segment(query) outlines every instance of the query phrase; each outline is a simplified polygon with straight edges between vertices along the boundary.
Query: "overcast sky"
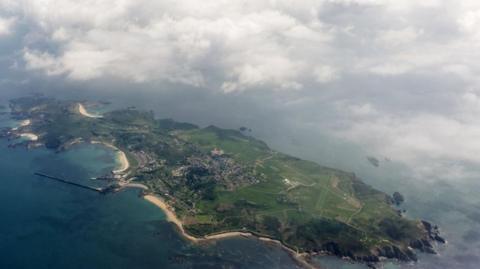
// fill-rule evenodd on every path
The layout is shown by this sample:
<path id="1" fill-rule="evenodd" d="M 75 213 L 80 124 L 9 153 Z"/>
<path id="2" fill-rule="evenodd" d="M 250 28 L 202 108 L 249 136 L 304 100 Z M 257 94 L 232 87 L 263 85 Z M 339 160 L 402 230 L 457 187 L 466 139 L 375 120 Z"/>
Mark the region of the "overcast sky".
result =
<path id="1" fill-rule="evenodd" d="M 336 0 L 324 1 L 294 0 L 246 1 L 224 0 L 168 0 L 160 1 L 138 0 L 84 0 L 0 0 L 0 80 L 2 90 L 35 87 L 37 81 L 56 81 L 79 88 L 106 81 L 130 85 L 118 90 L 135 92 L 143 88 L 160 88 L 172 95 L 189 92 L 185 107 L 201 101 L 204 106 L 211 100 L 228 115 L 241 114 L 238 118 L 258 117 L 263 120 L 268 118 L 304 132 L 327 135 L 358 146 L 376 156 L 385 156 L 411 166 L 421 178 L 440 172 L 447 179 L 476 176 L 471 167 L 480 165 L 480 90 L 479 86 L 480 50 L 480 2 L 474 0 L 452 1 L 422 0 Z M 244 109 L 234 106 L 235 100 L 245 100 Z"/>

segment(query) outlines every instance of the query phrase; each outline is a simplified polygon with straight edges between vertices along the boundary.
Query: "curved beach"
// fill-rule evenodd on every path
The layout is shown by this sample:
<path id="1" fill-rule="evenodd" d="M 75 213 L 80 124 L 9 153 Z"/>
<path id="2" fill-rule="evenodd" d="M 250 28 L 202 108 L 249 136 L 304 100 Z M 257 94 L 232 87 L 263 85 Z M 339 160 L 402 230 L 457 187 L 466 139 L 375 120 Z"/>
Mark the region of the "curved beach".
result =
<path id="1" fill-rule="evenodd" d="M 89 113 L 86 109 L 84 105 L 80 103 L 78 103 L 78 112 L 82 115 L 86 117 L 93 118 L 102 118 L 102 116 L 101 115 L 97 115 Z"/>
<path id="2" fill-rule="evenodd" d="M 116 147 L 117 153 L 117 160 L 120 164 L 120 167 L 115 170 L 111 171 L 116 174 L 125 172 L 129 169 L 130 165 L 125 153 L 117 148 Z"/>
<path id="3" fill-rule="evenodd" d="M 17 126 L 12 128 L 12 130 L 15 130 L 13 131 L 17 130 L 22 127 L 25 127 L 31 124 L 31 120 L 29 119 L 24 120 L 20 121 L 18 125 Z"/>
<path id="4" fill-rule="evenodd" d="M 31 120 L 29 119 L 25 119 L 27 120 L 22 120 L 19 125 L 20 127 L 24 127 L 29 125 L 31 124 Z"/>
<path id="5" fill-rule="evenodd" d="M 113 149 L 116 153 L 116 160 L 120 163 L 120 167 L 119 167 L 112 171 L 113 173 L 117 174 L 126 172 L 130 167 L 130 164 L 126 155 L 123 151 L 111 144 L 106 142 L 96 141 L 91 141 L 92 144 L 101 144 L 109 148 Z"/>
<path id="6" fill-rule="evenodd" d="M 250 237 L 258 239 L 265 242 L 274 244 L 279 246 L 290 254 L 290 256 L 302 266 L 302 267 L 310 269 L 319 269 L 306 261 L 307 254 L 298 252 L 288 247 L 278 240 L 266 237 L 259 236 L 249 232 L 242 232 L 236 231 L 226 232 L 222 232 L 215 234 L 209 235 L 199 238 L 191 235 L 187 233 L 183 227 L 182 221 L 178 218 L 174 212 L 170 207 L 163 199 L 159 197 L 154 195 L 149 194 L 144 196 L 144 200 L 145 199 L 153 204 L 158 207 L 162 209 L 165 214 L 168 221 L 174 223 L 180 231 L 181 235 L 190 241 L 195 243 L 204 242 L 223 239 L 242 236 L 243 237 Z"/>
<path id="7" fill-rule="evenodd" d="M 160 198 L 156 196 L 152 195 L 145 195 L 144 198 L 145 199 L 153 204 L 158 207 L 162 209 L 166 216 L 167 220 L 175 224 L 178 228 L 183 236 L 193 242 L 197 242 L 201 240 L 186 233 L 183 227 L 183 226 L 182 222 L 178 219 L 176 215 L 170 207 Z"/>
<path id="8" fill-rule="evenodd" d="M 36 134 L 32 133 L 21 133 L 20 136 L 23 137 L 27 138 L 27 139 L 32 141 L 36 141 L 38 140 L 38 136 Z"/>

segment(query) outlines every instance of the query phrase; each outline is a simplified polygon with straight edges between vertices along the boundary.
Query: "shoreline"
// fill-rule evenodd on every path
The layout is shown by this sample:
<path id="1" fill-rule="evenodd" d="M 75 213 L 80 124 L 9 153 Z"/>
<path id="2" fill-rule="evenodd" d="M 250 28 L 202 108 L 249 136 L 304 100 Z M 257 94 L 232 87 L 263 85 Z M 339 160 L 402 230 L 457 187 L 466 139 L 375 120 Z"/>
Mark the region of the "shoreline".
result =
<path id="1" fill-rule="evenodd" d="M 24 127 L 29 125 L 31 124 L 31 120 L 29 119 L 25 119 L 27 120 L 22 120 L 19 125 L 20 127 Z"/>
<path id="2" fill-rule="evenodd" d="M 112 171 L 112 173 L 117 174 L 123 173 L 127 171 L 130 167 L 130 164 L 126 155 L 123 151 L 111 144 L 106 142 L 96 141 L 91 141 L 92 144 L 100 144 L 114 150 L 116 154 L 116 161 L 120 163 L 120 167 L 116 168 Z"/>
<path id="3" fill-rule="evenodd" d="M 319 269 L 306 261 L 306 257 L 308 257 L 308 253 L 300 253 L 293 249 L 285 245 L 278 240 L 270 238 L 257 235 L 251 232 L 244 232 L 236 231 L 224 232 L 220 232 L 215 234 L 207 235 L 203 237 L 196 237 L 191 235 L 186 232 L 181 221 L 167 203 L 161 198 L 152 194 L 148 194 L 143 196 L 144 199 L 158 207 L 166 214 L 167 221 L 171 222 L 176 225 L 179 230 L 181 235 L 185 238 L 194 243 L 198 243 L 219 240 L 234 237 L 245 237 L 254 238 L 264 242 L 274 244 L 280 246 L 284 250 L 300 265 L 304 268 L 313 269 Z"/>
<path id="4" fill-rule="evenodd" d="M 88 112 L 83 104 L 79 103 L 78 104 L 78 112 L 82 115 L 86 117 L 93 118 L 101 118 L 104 116 L 92 114 Z"/>
<path id="5" fill-rule="evenodd" d="M 165 213 L 167 220 L 168 221 L 174 223 L 180 231 L 182 236 L 193 242 L 198 242 L 202 239 L 187 234 L 183 227 L 183 223 L 178 218 L 174 212 L 167 203 L 164 202 L 164 200 L 154 195 L 148 194 L 143 196 L 144 199 L 158 207 Z"/>
<path id="6" fill-rule="evenodd" d="M 19 122 L 17 126 L 10 128 L 14 131 L 18 130 L 23 127 L 29 126 L 31 124 L 31 120 L 29 119 L 25 119 L 27 120 L 23 120 L 19 121 Z"/>
<path id="7" fill-rule="evenodd" d="M 37 135 L 33 133 L 21 133 L 20 136 L 21 137 L 27 138 L 28 140 L 33 141 L 37 141 L 39 139 L 38 135 Z"/>
<path id="8" fill-rule="evenodd" d="M 118 149 L 117 150 L 116 154 L 117 153 L 116 159 L 119 163 L 120 161 L 120 168 L 118 168 L 112 171 L 115 174 L 117 174 L 125 172 L 130 168 L 130 164 L 124 152 Z"/>

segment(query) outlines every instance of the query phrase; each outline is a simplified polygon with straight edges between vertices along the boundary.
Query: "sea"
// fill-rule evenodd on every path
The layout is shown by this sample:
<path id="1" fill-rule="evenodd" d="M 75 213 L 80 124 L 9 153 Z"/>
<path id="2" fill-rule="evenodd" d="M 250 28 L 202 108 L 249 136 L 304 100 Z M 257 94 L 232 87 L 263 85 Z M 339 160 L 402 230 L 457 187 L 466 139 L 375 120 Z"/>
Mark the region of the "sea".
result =
<path id="1" fill-rule="evenodd" d="M 158 208 L 139 197 L 137 190 L 127 190 L 113 195 L 103 195 L 35 176 L 34 172 L 42 172 L 66 178 L 73 181 L 92 186 L 101 186 L 102 182 L 90 178 L 105 174 L 116 166 L 115 153 L 101 145 L 79 144 L 65 152 L 57 153 L 44 148 L 28 149 L 23 147 L 9 148 L 10 141 L 0 138 L 0 268 L 160 268 L 299 268 L 286 252 L 277 246 L 269 245 L 254 239 L 240 238 L 231 238 L 203 245 L 193 245 L 180 236 L 173 225 L 166 221 L 164 213 Z M 291 145 L 286 141 L 272 139 L 269 143 L 276 149 L 350 171 L 354 171 L 368 183 L 386 192 L 400 191 L 406 198 L 403 208 L 408 217 L 426 219 L 440 226 L 443 235 L 448 241 L 447 245 L 438 245 L 438 255 L 420 255 L 418 263 L 404 263 L 388 262 L 379 266 L 386 269 L 407 268 L 423 269 L 440 268 L 479 268 L 480 210 L 479 183 L 474 181 L 457 184 L 441 181 L 432 181 L 417 184 L 401 172 L 404 168 L 394 162 L 382 161 L 380 167 L 372 167 L 359 152 L 358 161 L 350 163 L 328 163 L 332 148 L 339 145 L 328 143 L 321 148 L 304 147 L 300 144 Z M 315 257 L 315 262 L 323 269 L 364 269 L 364 265 L 351 263 L 334 257 Z M 0 127 L 19 125 L 4 113 L 0 118 Z M 355 156 L 355 148 L 344 148 L 351 156 Z"/>

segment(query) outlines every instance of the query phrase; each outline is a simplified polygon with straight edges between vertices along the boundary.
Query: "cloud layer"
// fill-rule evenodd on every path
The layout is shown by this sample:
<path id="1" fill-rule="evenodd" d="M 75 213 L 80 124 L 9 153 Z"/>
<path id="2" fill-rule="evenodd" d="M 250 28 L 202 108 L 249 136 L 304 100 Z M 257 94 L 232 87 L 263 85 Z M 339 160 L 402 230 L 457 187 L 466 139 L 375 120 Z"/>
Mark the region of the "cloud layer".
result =
<path id="1" fill-rule="evenodd" d="M 251 4 L 240 1 L 164 1 L 160 2 L 127 0 L 119 1 L 37 1 L 29 0 L 11 1 L 1 0 L 2 10 L 29 25 L 23 56 L 26 68 L 42 71 L 49 75 L 64 75 L 71 79 L 86 80 L 109 76 L 138 81 L 163 80 L 230 91 L 258 88 L 279 89 L 300 89 L 310 82 L 318 84 L 327 83 L 337 79 L 344 73 L 391 76 L 409 73 L 446 73 L 472 79 L 478 67 L 473 58 L 479 35 L 480 12 L 475 11 L 478 6 L 474 1 L 464 1 L 460 4 L 452 1 L 401 1 L 297 1 L 257 1 Z M 9 32 L 11 21 L 3 19 L 0 23 L 1 32 Z"/>
<path id="2" fill-rule="evenodd" d="M 425 177 L 442 169 L 457 172 L 447 176 L 453 178 L 468 175 L 468 165 L 480 163 L 480 121 L 477 116 L 480 111 L 480 92 L 478 76 L 480 68 L 480 5 L 478 1 L 346 0 L 195 1 L 191 0 L 165 1 L 132 0 L 96 1 L 0 0 L 0 42 L 17 39 L 16 48 L 11 51 L 9 68 L 25 70 L 34 74 L 68 81 L 123 80 L 142 85 L 150 83 L 165 83 L 188 86 L 210 92 L 235 95 L 263 96 L 287 120 L 361 145 L 368 151 L 407 163 Z"/>

